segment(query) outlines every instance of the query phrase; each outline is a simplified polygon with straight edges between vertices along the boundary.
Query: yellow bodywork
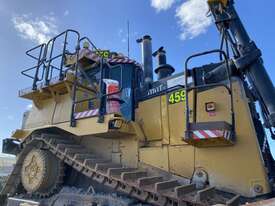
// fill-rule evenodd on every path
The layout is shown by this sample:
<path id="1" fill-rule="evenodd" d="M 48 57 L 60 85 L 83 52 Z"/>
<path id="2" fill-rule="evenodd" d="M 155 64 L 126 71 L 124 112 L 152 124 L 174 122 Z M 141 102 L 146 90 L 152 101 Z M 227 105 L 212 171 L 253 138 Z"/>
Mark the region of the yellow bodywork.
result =
<path id="1" fill-rule="evenodd" d="M 140 149 L 140 161 L 168 171 L 184 177 L 191 178 L 194 172 L 197 168 L 201 168 L 207 172 L 210 184 L 227 191 L 236 192 L 245 196 L 250 197 L 257 195 L 252 188 L 257 185 L 261 185 L 264 193 L 270 192 L 268 181 L 255 130 L 248 105 L 248 99 L 240 81 L 236 80 L 233 85 L 233 90 L 236 130 L 236 142 L 234 146 L 221 147 L 201 148 L 194 147 L 185 143 L 182 139 L 185 131 L 185 103 L 171 104 L 166 107 L 164 106 L 166 101 L 162 99 L 168 96 L 157 97 L 141 103 L 140 107 L 137 111 L 137 121 L 142 123 L 143 130 L 147 139 L 152 146 Z M 196 122 L 208 122 L 223 121 L 231 123 L 230 106 L 230 98 L 225 88 L 221 87 L 216 87 L 197 94 L 197 107 Z M 216 102 L 216 111 L 214 116 L 205 111 L 205 102 Z M 193 93 L 189 92 L 189 105 L 193 105 Z M 191 107 L 190 121 L 194 114 Z M 163 137 L 159 140 L 156 135 Z M 156 141 L 159 141 L 159 147 L 157 145 Z M 162 115 L 166 113 L 169 115 Z"/>
<path id="2" fill-rule="evenodd" d="M 33 107 L 33 109 L 26 114 L 23 128 L 15 132 L 13 136 L 19 139 L 24 139 L 34 131 L 47 128 L 58 128 L 79 137 L 82 144 L 99 154 L 112 160 L 133 167 L 138 166 L 142 164 L 161 169 L 182 177 L 191 178 L 197 168 L 206 171 L 210 185 L 229 192 L 238 193 L 247 197 L 252 197 L 270 192 L 269 184 L 255 130 L 249 108 L 248 101 L 241 80 L 235 79 L 233 83 L 233 98 L 235 114 L 236 132 L 236 143 L 232 146 L 201 148 L 190 145 L 183 141 L 185 129 L 185 105 L 184 101 L 174 104 L 169 104 L 168 98 L 169 94 L 159 96 L 140 102 L 135 112 L 136 119 L 135 122 L 125 122 L 122 117 L 118 117 L 114 114 L 105 115 L 104 123 L 97 123 L 98 117 L 95 117 L 77 120 L 77 127 L 70 127 L 71 96 L 69 92 L 60 96 L 58 102 L 53 98 L 49 98 L 43 101 L 41 108 Z M 217 87 L 203 91 L 197 93 L 197 105 L 194 105 L 194 91 L 189 92 L 190 116 L 190 121 L 207 122 L 223 121 L 231 123 L 230 108 L 230 99 L 228 93 L 224 87 Z M 120 119 L 124 122 L 122 128 L 115 130 L 109 128 L 109 122 L 114 119 Z M 216 106 L 216 111 L 214 115 L 205 111 L 205 102 L 215 102 Z M 261 186 L 262 190 L 260 194 L 254 192 L 254 186 Z M 196 114 L 193 108 L 197 108 Z"/>

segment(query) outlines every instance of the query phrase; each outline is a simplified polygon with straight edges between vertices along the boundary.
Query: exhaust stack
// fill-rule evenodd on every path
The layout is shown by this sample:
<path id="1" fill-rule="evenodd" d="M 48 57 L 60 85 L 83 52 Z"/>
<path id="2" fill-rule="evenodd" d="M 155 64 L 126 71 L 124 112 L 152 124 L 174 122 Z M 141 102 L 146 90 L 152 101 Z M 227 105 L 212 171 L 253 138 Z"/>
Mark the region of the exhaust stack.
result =
<path id="1" fill-rule="evenodd" d="M 141 43 L 142 55 L 142 61 L 144 73 L 144 78 L 145 85 L 150 85 L 153 81 L 153 68 L 152 51 L 152 40 L 151 36 L 147 35 L 146 35 L 142 38 L 137 40 L 137 43 Z"/>
<path id="2" fill-rule="evenodd" d="M 166 50 L 165 52 L 164 47 L 160 47 L 157 51 L 153 53 L 153 56 L 157 58 L 158 66 L 155 70 L 156 75 L 157 73 L 158 79 L 159 80 L 160 80 L 167 77 L 171 76 L 175 70 L 171 65 L 167 64 L 166 55 Z"/>

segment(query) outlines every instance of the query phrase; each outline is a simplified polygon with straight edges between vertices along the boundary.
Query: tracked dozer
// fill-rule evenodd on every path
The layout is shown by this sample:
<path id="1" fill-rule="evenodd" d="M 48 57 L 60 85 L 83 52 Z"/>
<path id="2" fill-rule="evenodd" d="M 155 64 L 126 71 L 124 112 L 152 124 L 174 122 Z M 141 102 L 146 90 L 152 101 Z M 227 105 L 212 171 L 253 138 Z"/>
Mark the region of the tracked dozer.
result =
<path id="1" fill-rule="evenodd" d="M 152 39 L 148 34 L 137 40 L 142 49 L 142 60 L 141 64 L 120 53 L 100 50 L 89 38 L 80 36 L 77 31 L 68 30 L 53 38 L 46 44 L 41 44 L 25 53 L 35 61 L 35 65 L 21 73 L 32 79 L 32 87 L 19 91 L 19 97 L 32 101 L 32 108 L 24 113 L 22 128 L 15 131 L 10 138 L 3 140 L 3 152 L 16 155 L 17 162 L 1 194 L 1 205 L 137 205 L 177 206 L 184 205 L 197 205 L 201 206 L 218 205 L 275 205 L 274 190 L 275 165 L 267 139 L 268 134 L 274 139 L 273 129 L 275 125 L 275 93 L 273 85 L 264 67 L 261 52 L 249 37 L 235 9 L 233 0 L 208 0 L 209 7 L 221 36 L 221 46 L 217 49 L 192 55 L 186 59 L 184 70 L 174 75 L 175 70 L 166 60 L 166 53 L 163 47 L 152 53 Z M 193 60 L 197 58 L 207 58 L 212 55 L 218 56 L 217 62 L 194 66 Z M 157 60 L 158 64 L 155 70 L 157 81 L 153 77 L 153 55 Z M 61 50 L 57 41 L 63 41 Z"/>

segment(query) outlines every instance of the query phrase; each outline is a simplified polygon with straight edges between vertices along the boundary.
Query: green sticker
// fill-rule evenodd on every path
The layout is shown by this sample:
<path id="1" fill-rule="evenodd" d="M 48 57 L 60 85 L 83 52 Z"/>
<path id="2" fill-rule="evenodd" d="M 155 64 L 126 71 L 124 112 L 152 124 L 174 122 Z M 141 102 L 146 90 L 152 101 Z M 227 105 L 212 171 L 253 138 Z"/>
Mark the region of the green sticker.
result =
<path id="1" fill-rule="evenodd" d="M 170 104 L 174 104 L 185 101 L 185 90 L 179 90 L 174 92 L 170 94 L 169 95 L 169 102 Z"/>
<path id="2" fill-rule="evenodd" d="M 103 58 L 109 58 L 110 56 L 110 51 L 108 50 L 100 50 L 96 51 L 96 53 L 97 55 L 102 57 Z"/>

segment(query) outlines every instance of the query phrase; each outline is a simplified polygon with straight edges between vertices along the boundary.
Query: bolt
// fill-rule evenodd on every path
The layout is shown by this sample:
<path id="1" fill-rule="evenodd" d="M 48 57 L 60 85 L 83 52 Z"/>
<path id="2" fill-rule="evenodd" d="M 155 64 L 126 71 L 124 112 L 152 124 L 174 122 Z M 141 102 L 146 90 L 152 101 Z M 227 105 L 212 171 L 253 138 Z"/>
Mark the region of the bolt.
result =
<path id="1" fill-rule="evenodd" d="M 253 186 L 255 187 L 253 188 L 256 193 L 262 193 L 263 191 L 263 187 L 261 185 L 257 184 Z"/>

